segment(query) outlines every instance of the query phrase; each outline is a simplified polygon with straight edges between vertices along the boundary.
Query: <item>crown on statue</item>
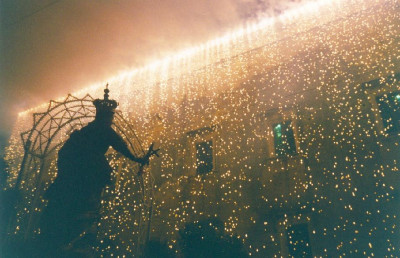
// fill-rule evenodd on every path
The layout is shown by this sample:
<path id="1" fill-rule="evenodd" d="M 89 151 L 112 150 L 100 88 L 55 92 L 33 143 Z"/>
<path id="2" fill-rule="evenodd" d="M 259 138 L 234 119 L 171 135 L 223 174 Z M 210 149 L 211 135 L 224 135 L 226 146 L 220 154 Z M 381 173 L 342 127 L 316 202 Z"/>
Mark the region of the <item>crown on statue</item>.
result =
<path id="1" fill-rule="evenodd" d="M 107 84 L 105 89 L 104 90 L 104 99 L 95 99 L 93 102 L 94 105 L 96 109 L 96 112 L 97 114 L 102 113 L 115 113 L 115 109 L 117 108 L 118 104 L 115 100 L 110 100 L 109 97 L 109 93 L 108 84 Z"/>

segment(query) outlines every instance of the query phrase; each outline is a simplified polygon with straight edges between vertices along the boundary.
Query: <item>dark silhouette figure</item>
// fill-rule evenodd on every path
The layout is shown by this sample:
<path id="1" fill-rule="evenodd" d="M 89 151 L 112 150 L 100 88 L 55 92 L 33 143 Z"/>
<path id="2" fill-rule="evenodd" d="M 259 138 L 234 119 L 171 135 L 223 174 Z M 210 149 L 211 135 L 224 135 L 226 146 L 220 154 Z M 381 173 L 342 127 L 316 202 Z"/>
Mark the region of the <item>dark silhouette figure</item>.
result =
<path id="1" fill-rule="evenodd" d="M 136 157 L 131 153 L 125 142 L 111 127 L 115 110 L 118 104 L 115 100 L 109 100 L 108 95 L 109 91 L 106 87 L 105 91 L 104 100 L 96 99 L 93 103 L 96 108 L 96 116 L 94 120 L 81 129 L 73 132 L 58 153 L 58 174 L 54 182 L 43 196 L 48 200 L 48 204 L 43 213 L 40 226 L 42 243 L 46 244 L 49 256 L 67 249 L 69 244 L 75 240 L 96 222 L 99 216 L 101 192 L 106 185 L 110 183 L 110 177 L 112 169 L 104 156 L 110 146 L 128 158 L 143 165 L 148 164 L 150 158 L 153 154 L 158 155 L 151 145 L 147 154 L 143 158 Z"/>

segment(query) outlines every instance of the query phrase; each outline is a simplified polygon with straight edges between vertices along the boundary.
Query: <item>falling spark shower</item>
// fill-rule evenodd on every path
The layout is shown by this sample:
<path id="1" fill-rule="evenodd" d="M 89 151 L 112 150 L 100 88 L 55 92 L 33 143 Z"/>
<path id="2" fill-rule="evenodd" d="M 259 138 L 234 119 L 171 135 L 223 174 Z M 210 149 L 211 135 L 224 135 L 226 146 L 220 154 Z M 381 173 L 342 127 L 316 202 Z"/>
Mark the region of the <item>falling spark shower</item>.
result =
<path id="1" fill-rule="evenodd" d="M 162 157 L 152 160 L 149 170 L 155 178 L 153 217 L 149 227 L 151 237 L 165 241 L 172 250 L 179 252 L 179 231 L 187 223 L 207 218 L 217 218 L 224 222 L 224 232 L 239 239 L 250 256 L 287 256 L 289 251 L 282 246 L 290 245 L 285 232 L 295 223 L 307 223 L 313 256 L 398 256 L 400 252 L 398 225 L 398 161 L 398 136 L 389 134 L 382 125 L 379 108 L 375 97 L 400 90 L 400 2 L 395 0 L 322 0 L 306 3 L 277 17 L 264 19 L 232 31 L 225 36 L 183 51 L 139 69 L 123 71 L 108 80 L 112 98 L 117 99 L 123 115 L 146 145 L 154 140 L 162 150 Z M 103 256 L 133 255 L 137 251 L 139 228 L 137 215 L 143 208 L 137 197 L 140 193 L 138 183 L 132 175 L 132 166 L 124 159 L 111 152 L 109 158 L 114 170 L 115 186 L 106 189 L 96 251 Z M 7 188 L 12 188 L 15 184 L 24 153 L 19 134 L 32 126 L 32 113 L 46 111 L 48 103 L 19 114 L 7 152 L 6 160 L 9 166 Z M 279 157 L 274 149 L 274 126 L 283 121 L 292 121 L 293 133 L 296 143 L 293 157 L 287 158 Z M 26 202 L 18 212 L 13 235 L 24 234 L 18 219 L 40 212 L 44 201 L 37 202 L 36 187 L 47 187 L 48 183 L 39 185 L 32 182 L 23 182 L 21 186 Z M 196 175 L 196 160 L 193 143 L 213 139 L 213 171 L 205 175 Z M 95 98 L 101 96 L 105 82 L 99 82 L 71 95 L 81 97 L 88 93 Z M 54 158 L 50 161 L 49 178 L 54 178 L 56 171 Z M 37 180 L 34 175 L 25 178 Z"/>

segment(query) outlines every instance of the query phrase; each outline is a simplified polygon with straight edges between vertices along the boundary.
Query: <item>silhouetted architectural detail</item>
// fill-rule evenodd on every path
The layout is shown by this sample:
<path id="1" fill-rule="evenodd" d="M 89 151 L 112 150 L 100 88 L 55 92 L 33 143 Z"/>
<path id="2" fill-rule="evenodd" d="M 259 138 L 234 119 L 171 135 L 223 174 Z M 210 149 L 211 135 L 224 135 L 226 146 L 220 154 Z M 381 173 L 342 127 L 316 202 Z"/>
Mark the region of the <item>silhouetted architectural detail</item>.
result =
<path id="1" fill-rule="evenodd" d="M 378 105 L 379 111 L 382 118 L 383 126 L 385 131 L 390 134 L 392 133 L 396 133 L 400 131 L 400 92 L 397 91 L 392 93 L 379 96 L 376 97 L 376 101 Z"/>
<path id="2" fill-rule="evenodd" d="M 273 127 L 274 137 L 274 141 L 275 153 L 278 157 L 295 155 L 296 153 L 296 147 L 292 125 L 291 121 L 286 121 L 284 122 L 275 124 Z"/>
<path id="3" fill-rule="evenodd" d="M 110 183 L 110 177 L 112 169 L 104 156 L 110 146 L 131 160 L 140 163 L 141 167 L 149 163 L 149 159 L 153 154 L 157 155 L 157 150 L 153 150 L 153 146 L 150 146 L 149 150 L 145 156 L 141 158 L 135 157 L 130 151 L 126 143 L 111 127 L 115 110 L 118 104 L 115 100 L 110 100 L 108 96 L 109 91 L 107 87 L 104 91 L 104 100 L 97 99 L 92 102 L 96 108 L 96 119 L 80 130 L 74 131 L 59 151 L 58 156 L 58 175 L 54 182 L 46 192 L 44 197 L 49 201 L 41 220 L 41 229 L 43 237 L 43 241 L 47 241 L 49 249 L 64 247 L 79 236 L 97 220 L 100 203 L 101 193 L 104 187 Z"/>
<path id="4" fill-rule="evenodd" d="M 197 174 L 204 174 L 212 171 L 213 169 L 213 142 L 214 141 L 210 140 L 209 141 L 205 141 L 197 143 L 196 146 L 196 156 L 197 170 Z"/>
<path id="5" fill-rule="evenodd" d="M 305 223 L 300 223 L 302 224 L 297 224 L 290 226 L 287 230 L 287 239 L 290 257 L 313 257 L 312 255 L 310 242 L 309 237 L 308 225 Z"/>

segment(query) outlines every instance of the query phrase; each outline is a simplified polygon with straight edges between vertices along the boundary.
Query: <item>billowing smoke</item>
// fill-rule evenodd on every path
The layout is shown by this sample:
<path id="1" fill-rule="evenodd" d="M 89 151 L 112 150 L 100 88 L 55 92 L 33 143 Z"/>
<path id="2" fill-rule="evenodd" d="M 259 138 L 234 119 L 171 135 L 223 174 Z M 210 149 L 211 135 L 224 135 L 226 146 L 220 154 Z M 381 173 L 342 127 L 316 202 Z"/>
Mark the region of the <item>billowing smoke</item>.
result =
<path id="1" fill-rule="evenodd" d="M 105 80 L 121 70 L 139 67 L 154 60 L 173 54 L 177 50 L 199 44 L 239 27 L 247 22 L 253 21 L 265 16 L 276 15 L 298 3 L 298 0 L 169 0 L 113 0 L 83 1 L 79 0 L 29 1 L 1 1 L 2 32 L 1 39 L 1 72 L 0 113 L 1 117 L 0 135 L 7 135 L 12 123 L 12 118 L 20 111 L 76 90 L 94 82 Z"/>

